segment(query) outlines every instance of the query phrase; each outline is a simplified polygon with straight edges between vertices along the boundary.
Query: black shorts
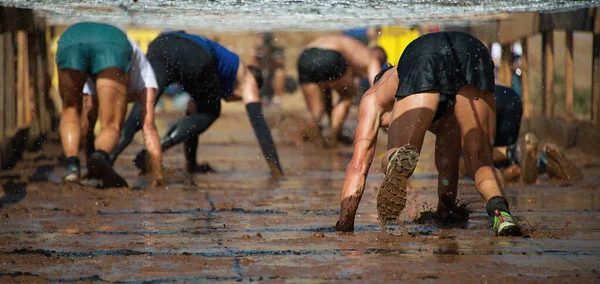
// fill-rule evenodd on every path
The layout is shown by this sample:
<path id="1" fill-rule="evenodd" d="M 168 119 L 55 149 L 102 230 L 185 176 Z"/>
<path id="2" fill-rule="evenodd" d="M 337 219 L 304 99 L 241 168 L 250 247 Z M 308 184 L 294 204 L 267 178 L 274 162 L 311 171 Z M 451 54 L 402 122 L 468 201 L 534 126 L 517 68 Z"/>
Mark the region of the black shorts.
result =
<path id="1" fill-rule="evenodd" d="M 507 146 L 516 144 L 518 139 L 523 108 L 522 98 L 511 88 L 500 86 L 496 86 L 494 91 L 495 95 L 496 109 L 496 136 L 494 146 Z"/>
<path id="2" fill-rule="evenodd" d="M 398 63 L 399 86 L 395 97 L 400 98 L 427 91 L 437 91 L 453 99 L 460 88 L 466 85 L 472 85 L 480 89 L 492 92 L 494 91 L 494 64 L 488 50 L 483 43 L 471 35 L 460 32 L 438 32 L 424 35 L 411 42 L 404 51 Z"/>
<path id="3" fill-rule="evenodd" d="M 154 69 L 158 85 L 158 95 L 162 94 L 166 87 L 174 83 L 180 83 L 186 91 L 196 103 L 197 108 L 199 113 L 208 113 L 214 115 L 220 115 L 221 101 L 221 91 L 220 82 L 217 74 L 216 65 L 213 54 L 205 49 L 200 45 L 190 39 L 172 34 L 161 34 L 149 44 L 147 55 L 148 60 Z"/>
<path id="4" fill-rule="evenodd" d="M 320 48 L 311 48 L 303 50 L 297 62 L 300 83 L 316 83 L 330 81 L 340 78 L 348 69 L 347 63 L 341 53 L 332 50 Z"/>

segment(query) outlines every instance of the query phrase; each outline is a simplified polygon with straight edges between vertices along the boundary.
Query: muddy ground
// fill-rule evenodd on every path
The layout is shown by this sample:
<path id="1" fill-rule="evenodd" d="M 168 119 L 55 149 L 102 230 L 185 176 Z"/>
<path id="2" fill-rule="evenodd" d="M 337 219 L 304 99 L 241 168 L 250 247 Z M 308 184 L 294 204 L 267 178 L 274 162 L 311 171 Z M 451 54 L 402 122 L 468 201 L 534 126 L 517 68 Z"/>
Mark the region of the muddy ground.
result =
<path id="1" fill-rule="evenodd" d="M 358 212 L 355 234 L 337 234 L 334 229 L 339 210 L 339 198 L 345 167 L 351 156 L 351 147 L 323 150 L 311 145 L 295 146 L 281 136 L 281 129 L 275 130 L 279 153 L 287 175 L 277 180 L 271 177 L 245 115 L 238 110 L 228 111 L 200 138 L 199 161 L 207 161 L 219 172 L 212 174 L 187 176 L 183 171 L 182 146 L 167 151 L 165 158 L 169 179 L 167 189 L 148 188 L 150 180 L 139 176 L 130 162 L 141 147 L 140 138 L 123 153 L 116 166 L 130 184 L 131 188 L 101 190 L 79 185 L 59 184 L 64 168 L 56 166 L 60 148 L 58 144 L 47 143 L 44 152 L 26 154 L 25 160 L 14 169 L 0 174 L 3 189 L 0 193 L 0 283 L 31 283 L 84 281 L 129 283 L 152 282 L 241 281 L 268 280 L 273 282 L 386 281 L 451 281 L 490 282 L 503 281 L 600 282 L 600 159 L 572 150 L 566 151 L 583 170 L 586 179 L 577 185 L 544 180 L 533 186 L 507 185 L 507 192 L 513 213 L 527 227 L 533 227 L 529 237 L 500 238 L 493 235 L 484 207 L 470 180 L 462 179 L 460 183 L 460 198 L 474 210 L 467 223 L 451 228 L 442 228 L 432 224 L 418 224 L 412 219 L 436 205 L 436 174 L 433 164 L 433 138 L 428 136 L 417 171 L 409 184 L 409 202 L 402 218 L 409 234 L 400 235 L 403 230 L 397 225 L 393 237 L 381 233 L 376 211 L 375 195 L 383 176 L 374 166 Z M 162 130 L 177 117 L 162 114 L 159 125 Z M 380 139 L 377 160 L 382 157 L 385 139 Z"/>

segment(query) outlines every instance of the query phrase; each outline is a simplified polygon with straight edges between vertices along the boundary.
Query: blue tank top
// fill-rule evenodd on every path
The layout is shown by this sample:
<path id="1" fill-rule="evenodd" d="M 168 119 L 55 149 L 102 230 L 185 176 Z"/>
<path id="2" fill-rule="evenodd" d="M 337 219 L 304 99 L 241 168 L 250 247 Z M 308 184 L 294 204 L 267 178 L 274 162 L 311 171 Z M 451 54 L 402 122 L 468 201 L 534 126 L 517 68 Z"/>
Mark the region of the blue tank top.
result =
<path id="1" fill-rule="evenodd" d="M 190 39 L 201 46 L 207 51 L 212 53 L 216 60 L 217 77 L 219 77 L 221 89 L 221 96 L 224 98 L 232 95 L 235 87 L 236 77 L 240 61 L 239 56 L 215 42 L 203 37 L 186 33 L 181 31 L 174 33 L 180 36 Z"/>

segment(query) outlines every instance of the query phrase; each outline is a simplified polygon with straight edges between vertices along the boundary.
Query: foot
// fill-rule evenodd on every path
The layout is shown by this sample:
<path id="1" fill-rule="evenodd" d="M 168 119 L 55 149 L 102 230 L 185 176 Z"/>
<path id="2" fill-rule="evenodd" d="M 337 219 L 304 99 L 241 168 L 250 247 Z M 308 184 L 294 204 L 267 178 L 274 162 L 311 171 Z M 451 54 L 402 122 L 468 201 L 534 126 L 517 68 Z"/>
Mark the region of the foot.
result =
<path id="1" fill-rule="evenodd" d="M 537 156 L 539 139 L 535 135 L 531 133 L 527 133 L 525 136 L 525 147 L 524 156 L 521 160 L 522 164 L 521 171 L 521 181 L 526 184 L 532 184 L 536 182 L 538 175 Z"/>
<path id="2" fill-rule="evenodd" d="M 549 175 L 549 176 L 557 178 L 564 181 L 579 181 L 583 179 L 583 176 L 579 168 L 570 160 L 555 146 L 551 144 L 545 144 L 542 155 L 538 164 L 545 162 L 545 170 Z"/>
<path id="3" fill-rule="evenodd" d="M 505 181 L 508 182 L 514 182 L 518 180 L 521 174 L 521 167 L 515 164 L 513 164 L 504 170 L 503 175 Z"/>
<path id="4" fill-rule="evenodd" d="M 191 174 L 192 173 L 200 173 L 204 174 L 209 173 L 215 173 L 216 171 L 211 167 L 209 163 L 202 163 L 200 164 L 194 163 L 190 165 L 187 165 L 187 172 Z"/>
<path id="5" fill-rule="evenodd" d="M 104 152 L 99 151 L 95 151 L 90 157 L 87 163 L 90 178 L 96 178 L 101 180 L 104 188 L 119 187 L 128 187 L 127 182 L 111 167 L 109 162 L 108 155 Z"/>
<path id="6" fill-rule="evenodd" d="M 380 221 L 384 230 L 387 224 L 396 220 L 405 207 L 406 201 L 406 181 L 412 174 L 417 164 L 419 154 L 416 148 L 411 145 L 406 145 L 401 147 L 393 153 L 388 162 L 385 178 L 378 192 L 377 201 L 377 208 Z"/>
<path id="7" fill-rule="evenodd" d="M 493 221 L 493 229 L 497 236 L 522 236 L 522 232 L 516 220 L 509 213 L 502 211 L 497 210 L 493 213 L 495 214 Z"/>
<path id="8" fill-rule="evenodd" d="M 133 161 L 134 166 L 136 166 L 141 172 L 143 174 L 147 173 L 151 171 L 151 164 L 150 157 L 147 151 L 143 150 L 138 153 Z"/>

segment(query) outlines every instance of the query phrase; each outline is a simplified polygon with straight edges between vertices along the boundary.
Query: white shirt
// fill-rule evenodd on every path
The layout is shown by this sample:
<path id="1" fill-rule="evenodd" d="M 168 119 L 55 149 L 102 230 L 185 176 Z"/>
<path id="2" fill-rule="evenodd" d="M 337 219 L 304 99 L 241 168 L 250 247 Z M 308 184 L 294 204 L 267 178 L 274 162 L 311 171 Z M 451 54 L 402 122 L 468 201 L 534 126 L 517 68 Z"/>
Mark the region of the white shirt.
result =
<path id="1" fill-rule="evenodd" d="M 127 88 L 127 92 L 128 94 L 141 92 L 144 88 L 158 88 L 155 74 L 149 62 L 141 49 L 133 40 L 128 37 L 128 38 L 133 50 L 130 64 L 129 81 Z M 96 88 L 94 79 L 89 76 L 84 86 L 83 93 L 89 95 L 96 95 Z"/>

